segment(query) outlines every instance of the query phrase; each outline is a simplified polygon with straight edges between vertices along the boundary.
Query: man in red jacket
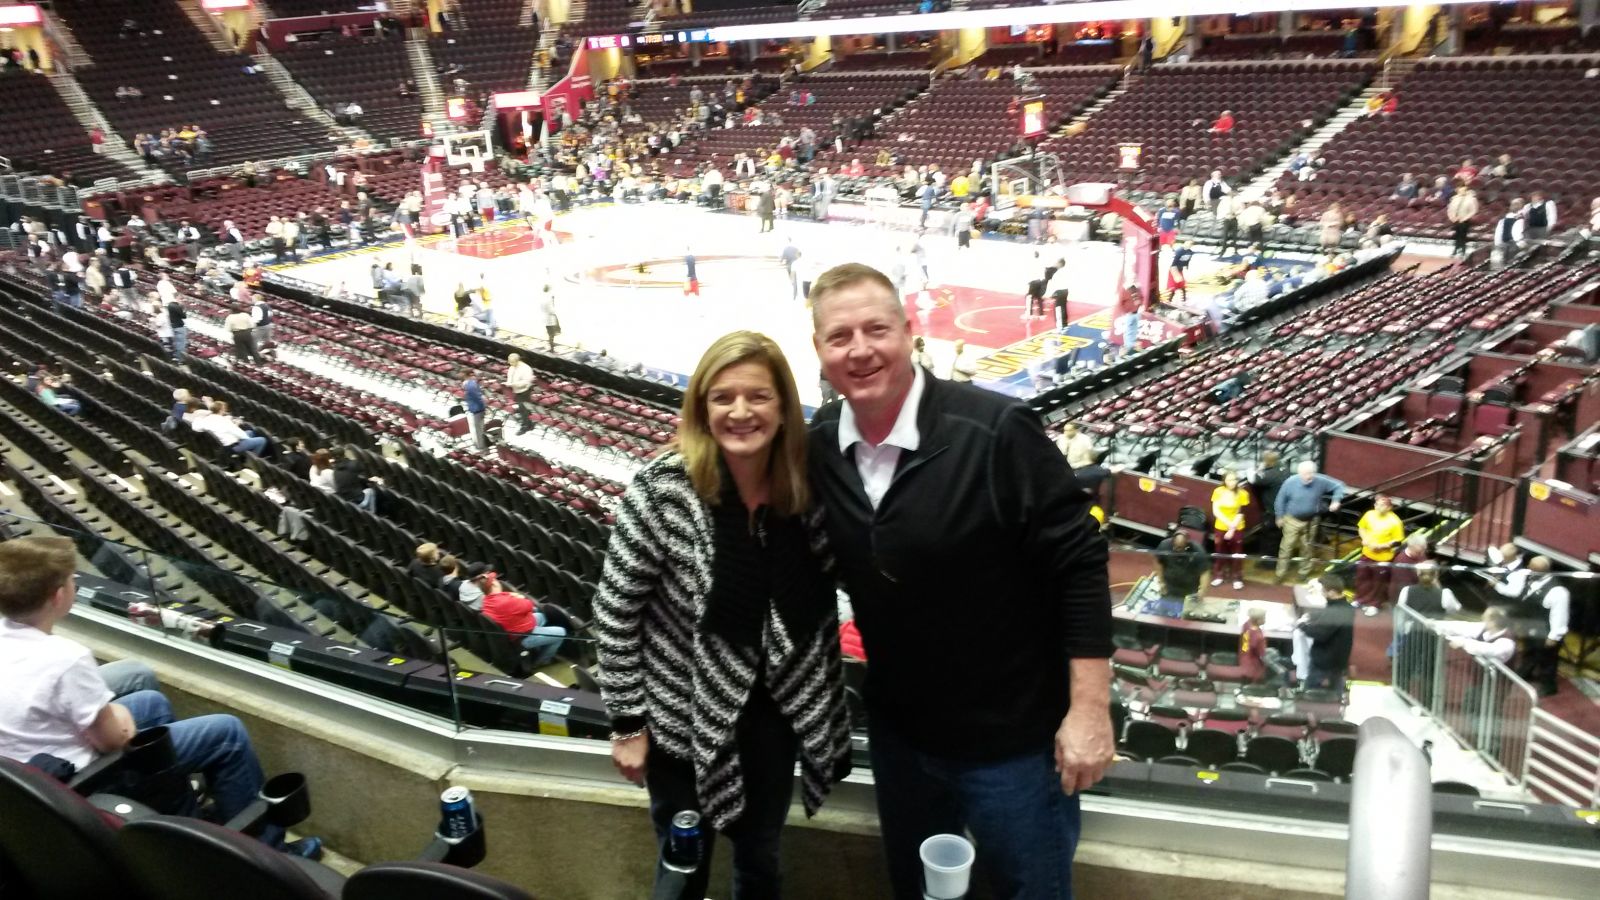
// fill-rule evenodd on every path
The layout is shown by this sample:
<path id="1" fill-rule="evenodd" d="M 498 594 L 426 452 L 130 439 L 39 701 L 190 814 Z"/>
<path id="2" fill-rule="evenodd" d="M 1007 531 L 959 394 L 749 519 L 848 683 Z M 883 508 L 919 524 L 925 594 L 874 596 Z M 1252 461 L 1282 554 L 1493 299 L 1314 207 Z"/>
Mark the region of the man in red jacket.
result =
<path id="1" fill-rule="evenodd" d="M 490 570 L 474 578 L 485 594 L 481 610 L 484 615 L 506 630 L 528 655 L 533 668 L 539 668 L 549 664 L 555 657 L 568 632 L 564 626 L 548 624 L 545 613 L 537 609 L 533 600 L 521 594 L 507 589 L 498 582 L 497 573 Z"/>

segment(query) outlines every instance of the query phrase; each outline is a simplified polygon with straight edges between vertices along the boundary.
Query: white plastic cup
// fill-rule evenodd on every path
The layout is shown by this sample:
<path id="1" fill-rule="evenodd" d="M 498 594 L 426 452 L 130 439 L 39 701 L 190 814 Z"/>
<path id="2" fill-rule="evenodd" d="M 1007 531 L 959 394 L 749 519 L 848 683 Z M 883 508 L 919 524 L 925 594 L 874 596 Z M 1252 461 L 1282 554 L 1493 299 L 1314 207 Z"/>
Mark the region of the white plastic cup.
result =
<path id="1" fill-rule="evenodd" d="M 938 834 L 928 838 L 920 845 L 919 853 L 924 869 L 924 900 L 961 900 L 967 895 L 975 853 L 973 845 L 962 836 L 950 834 Z"/>

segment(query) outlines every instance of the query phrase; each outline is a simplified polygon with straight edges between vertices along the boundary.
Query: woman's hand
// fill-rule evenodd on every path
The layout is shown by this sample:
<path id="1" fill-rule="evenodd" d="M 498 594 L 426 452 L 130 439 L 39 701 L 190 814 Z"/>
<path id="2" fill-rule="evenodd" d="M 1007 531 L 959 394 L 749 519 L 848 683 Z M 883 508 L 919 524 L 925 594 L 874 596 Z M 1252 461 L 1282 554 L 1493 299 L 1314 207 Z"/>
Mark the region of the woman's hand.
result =
<path id="1" fill-rule="evenodd" d="M 612 756 L 614 764 L 625 779 L 639 786 L 644 786 L 646 763 L 649 743 L 648 732 L 623 740 L 612 741 Z"/>

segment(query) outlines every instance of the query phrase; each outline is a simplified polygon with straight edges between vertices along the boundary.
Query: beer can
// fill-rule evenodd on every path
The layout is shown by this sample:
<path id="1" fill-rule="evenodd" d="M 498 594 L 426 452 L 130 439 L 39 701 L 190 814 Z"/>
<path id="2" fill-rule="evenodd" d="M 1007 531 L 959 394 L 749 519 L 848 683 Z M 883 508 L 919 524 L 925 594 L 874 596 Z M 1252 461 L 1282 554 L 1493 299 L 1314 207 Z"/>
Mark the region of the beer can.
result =
<path id="1" fill-rule="evenodd" d="M 694 871 L 700 863 L 702 838 L 701 817 L 697 811 L 686 810 L 673 815 L 670 824 L 667 849 L 667 863 L 669 867 L 683 871 Z"/>
<path id="2" fill-rule="evenodd" d="M 470 791 L 463 787 L 450 787 L 441 794 L 441 821 L 439 835 L 452 841 L 466 838 L 476 830 L 477 820 Z"/>

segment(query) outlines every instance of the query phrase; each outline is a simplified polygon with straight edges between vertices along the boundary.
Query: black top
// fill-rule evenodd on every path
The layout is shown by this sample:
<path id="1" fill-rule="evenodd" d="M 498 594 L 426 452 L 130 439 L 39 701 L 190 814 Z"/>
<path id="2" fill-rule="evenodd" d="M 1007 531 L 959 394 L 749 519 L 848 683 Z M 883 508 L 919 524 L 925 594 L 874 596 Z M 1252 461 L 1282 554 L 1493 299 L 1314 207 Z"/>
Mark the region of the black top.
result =
<path id="1" fill-rule="evenodd" d="M 1156 558 L 1165 582 L 1165 595 L 1171 597 L 1183 597 L 1198 593 L 1201 580 L 1210 567 L 1210 561 L 1207 553 L 1191 540 L 1183 550 L 1176 549 L 1172 537 L 1159 543 L 1156 549 Z"/>
<path id="2" fill-rule="evenodd" d="M 170 324 L 174 329 L 186 327 L 186 312 L 184 308 L 178 301 L 174 300 L 167 305 L 167 310 Z"/>
<path id="3" fill-rule="evenodd" d="M 334 491 L 335 495 L 349 502 L 358 502 L 362 499 L 364 490 L 367 486 L 367 476 L 359 460 L 345 458 L 336 462 L 334 466 Z"/>
<path id="4" fill-rule="evenodd" d="M 283 453 L 279 461 L 280 466 L 303 480 L 310 480 L 310 474 L 311 460 L 309 455 L 302 451 L 292 449 Z"/>
<path id="5" fill-rule="evenodd" d="M 1258 470 L 1252 481 L 1261 508 L 1268 516 L 1272 515 L 1277 494 L 1288 475 L 1287 471 L 1279 465 Z"/>
<path id="6" fill-rule="evenodd" d="M 435 565 L 426 564 L 419 559 L 412 559 L 407 566 L 407 573 L 418 580 L 431 587 L 440 588 L 443 576 L 442 571 Z"/>
<path id="7" fill-rule="evenodd" d="M 1107 544 L 1089 515 L 1090 501 L 1032 411 L 992 391 L 926 377 L 919 414 L 920 449 L 902 453 L 896 475 L 876 511 L 870 506 L 853 459 L 838 449 L 840 403 L 826 405 L 812 421 L 810 450 L 812 484 L 825 508 L 828 537 L 870 657 L 865 695 L 873 711 L 920 750 L 954 758 L 995 760 L 1047 746 L 1068 708 L 1070 658 L 1108 658 L 1112 653 Z M 971 657 L 974 637 L 993 647 L 980 678 L 960 664 Z"/>
<path id="8" fill-rule="evenodd" d="M 1353 645 L 1355 610 L 1351 603 L 1340 601 L 1330 601 L 1325 609 L 1313 613 L 1302 629 L 1312 641 L 1310 660 L 1312 667 L 1322 671 L 1342 673 L 1348 668 Z"/>

